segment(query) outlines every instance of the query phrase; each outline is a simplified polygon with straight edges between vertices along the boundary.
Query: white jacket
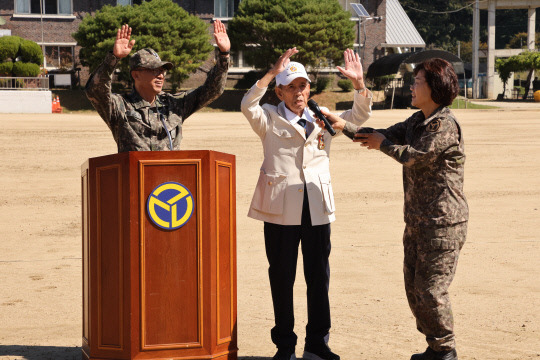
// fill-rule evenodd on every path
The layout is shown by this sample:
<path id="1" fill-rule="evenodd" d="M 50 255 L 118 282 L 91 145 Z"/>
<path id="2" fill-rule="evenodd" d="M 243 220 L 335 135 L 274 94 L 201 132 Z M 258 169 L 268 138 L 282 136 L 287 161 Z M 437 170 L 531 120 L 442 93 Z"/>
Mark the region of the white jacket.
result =
<path id="1" fill-rule="evenodd" d="M 241 104 L 241 109 L 253 129 L 260 137 L 263 145 L 264 159 L 248 214 L 252 218 L 271 223 L 285 225 L 300 225 L 302 212 L 305 182 L 307 188 L 312 225 L 321 225 L 335 221 L 335 207 L 329 168 L 329 155 L 332 137 L 328 132 L 324 131 L 324 149 L 318 149 L 318 134 L 324 130 L 316 126 L 307 139 L 303 130 L 299 125 L 295 126 L 285 118 L 285 105 L 282 101 L 277 107 L 269 104 L 259 105 L 259 101 L 266 92 L 267 88 L 260 89 L 256 83 L 245 95 Z M 355 92 L 353 108 L 341 114 L 343 118 L 360 126 L 371 116 L 371 92 L 367 98 Z"/>

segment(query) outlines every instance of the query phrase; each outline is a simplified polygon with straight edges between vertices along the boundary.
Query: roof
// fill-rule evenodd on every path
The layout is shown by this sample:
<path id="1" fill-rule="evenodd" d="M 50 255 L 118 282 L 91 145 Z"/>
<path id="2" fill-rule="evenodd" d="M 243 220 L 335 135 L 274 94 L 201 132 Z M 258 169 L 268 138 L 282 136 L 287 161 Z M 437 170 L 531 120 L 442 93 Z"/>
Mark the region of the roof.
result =
<path id="1" fill-rule="evenodd" d="M 382 44 L 383 46 L 402 47 L 426 47 L 425 43 L 398 0 L 387 0 L 386 5 L 386 44 Z"/>
<path id="2" fill-rule="evenodd" d="M 426 60 L 433 58 L 441 58 L 451 63 L 454 67 L 456 73 L 463 73 L 463 63 L 461 59 L 455 55 L 449 52 L 441 50 L 426 50 L 412 53 L 392 54 L 382 57 L 371 64 L 368 69 L 367 77 L 372 78 L 399 73 L 398 72 L 401 64 L 418 64 Z"/>

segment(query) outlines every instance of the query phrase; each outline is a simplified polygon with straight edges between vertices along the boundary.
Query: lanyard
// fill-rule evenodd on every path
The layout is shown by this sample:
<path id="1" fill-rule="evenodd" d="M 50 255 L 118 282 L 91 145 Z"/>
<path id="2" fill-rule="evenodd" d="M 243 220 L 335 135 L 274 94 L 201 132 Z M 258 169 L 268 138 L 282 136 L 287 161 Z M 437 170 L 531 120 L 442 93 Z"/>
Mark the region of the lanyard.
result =
<path id="1" fill-rule="evenodd" d="M 156 103 L 156 110 L 164 128 L 167 134 L 169 141 L 170 150 L 172 151 L 173 149 L 173 143 L 171 135 L 169 131 L 166 126 L 164 115 L 160 112 L 159 107 L 161 104 L 156 97 L 155 101 Z"/>

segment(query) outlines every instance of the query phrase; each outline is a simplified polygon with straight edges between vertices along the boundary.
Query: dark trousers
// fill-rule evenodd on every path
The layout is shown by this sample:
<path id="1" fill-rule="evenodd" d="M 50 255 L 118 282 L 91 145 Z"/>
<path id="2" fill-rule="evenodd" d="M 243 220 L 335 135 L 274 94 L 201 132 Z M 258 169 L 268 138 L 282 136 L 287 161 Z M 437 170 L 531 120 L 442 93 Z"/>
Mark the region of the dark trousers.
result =
<path id="1" fill-rule="evenodd" d="M 294 349 L 297 339 L 294 329 L 293 290 L 295 279 L 299 244 L 301 241 L 304 267 L 304 275 L 307 286 L 307 296 L 308 322 L 306 328 L 306 344 L 312 344 L 325 343 L 331 324 L 328 292 L 330 275 L 329 258 L 331 248 L 330 237 L 330 224 L 312 226 L 310 216 L 307 195 L 304 195 L 304 201 L 301 225 L 295 226 L 281 225 L 264 222 L 264 228 L 266 252 L 269 263 L 269 276 L 274 309 L 275 325 L 271 332 L 271 338 L 278 348 L 287 348 Z"/>
<path id="2" fill-rule="evenodd" d="M 455 348 L 455 337 L 453 329 L 454 324 L 453 317 L 448 289 L 455 275 L 460 251 L 465 242 L 467 230 L 467 222 L 435 228 L 406 225 L 403 239 L 404 249 L 404 274 L 406 295 L 411 309 L 416 319 L 417 329 L 426 336 L 429 347 L 436 351 L 449 351 Z"/>

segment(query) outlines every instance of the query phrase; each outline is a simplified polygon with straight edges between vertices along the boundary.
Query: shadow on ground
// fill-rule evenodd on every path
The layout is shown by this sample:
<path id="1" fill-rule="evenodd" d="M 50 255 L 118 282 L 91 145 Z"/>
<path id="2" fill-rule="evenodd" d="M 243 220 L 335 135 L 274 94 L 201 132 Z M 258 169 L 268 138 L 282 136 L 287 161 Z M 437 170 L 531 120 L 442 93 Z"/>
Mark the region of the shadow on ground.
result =
<path id="1" fill-rule="evenodd" d="M 6 356 L 21 357 L 27 360 L 81 360 L 81 347 L 44 346 L 16 345 L 0 345 L 0 357 Z"/>
<path id="2" fill-rule="evenodd" d="M 81 347 L 42 346 L 18 345 L 0 345 L 0 357 L 15 357 L 22 358 L 26 360 L 81 360 Z M 271 357 L 245 356 L 240 356 L 237 360 L 271 360 Z"/>

